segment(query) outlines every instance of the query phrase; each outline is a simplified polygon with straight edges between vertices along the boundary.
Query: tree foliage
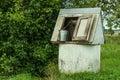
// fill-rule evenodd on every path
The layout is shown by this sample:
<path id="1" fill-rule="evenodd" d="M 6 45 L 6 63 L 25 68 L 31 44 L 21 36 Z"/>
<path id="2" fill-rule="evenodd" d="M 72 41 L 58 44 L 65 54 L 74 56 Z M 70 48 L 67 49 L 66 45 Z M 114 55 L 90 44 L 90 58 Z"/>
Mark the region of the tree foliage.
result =
<path id="1" fill-rule="evenodd" d="M 120 7 L 119 3 L 120 5 L 120 0 L 99 0 L 99 5 L 102 9 L 104 13 L 103 14 L 104 17 L 107 21 L 107 26 L 110 27 L 117 27 L 115 28 L 120 27 L 120 13 L 119 15 L 120 9 Z"/>
<path id="2" fill-rule="evenodd" d="M 69 8 L 82 8 L 97 7 L 101 7 L 102 11 L 102 16 L 103 18 L 102 19 L 107 21 L 107 26 L 110 27 L 120 27 L 120 13 L 119 15 L 120 11 L 120 7 L 119 3 L 120 5 L 120 0 L 67 0 L 65 3 L 66 6 L 64 7 Z"/>

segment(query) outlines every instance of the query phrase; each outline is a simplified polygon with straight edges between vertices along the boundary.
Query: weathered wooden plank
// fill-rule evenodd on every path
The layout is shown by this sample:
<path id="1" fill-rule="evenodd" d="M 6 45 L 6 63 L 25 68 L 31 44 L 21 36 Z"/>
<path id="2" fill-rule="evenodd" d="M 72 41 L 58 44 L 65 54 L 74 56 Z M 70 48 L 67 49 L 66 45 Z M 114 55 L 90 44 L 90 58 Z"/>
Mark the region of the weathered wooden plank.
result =
<path id="1" fill-rule="evenodd" d="M 76 36 L 78 29 L 80 22 L 81 18 L 79 17 L 76 24 L 73 34 L 72 39 L 73 41 L 76 37 Z"/>
<path id="2" fill-rule="evenodd" d="M 90 25 L 89 23 L 89 28 L 87 34 L 87 41 L 89 41 L 90 35 L 92 34 L 90 34 L 92 30 L 94 18 L 95 18 L 95 14 L 92 14 L 90 20 L 89 18 Z"/>
<path id="3" fill-rule="evenodd" d="M 87 34 L 86 35 L 85 31 L 88 26 L 87 27 L 88 19 L 82 19 L 80 23 L 76 37 L 86 36 Z"/>
<path id="4" fill-rule="evenodd" d="M 58 14 L 87 14 L 85 13 L 94 14 L 99 14 L 101 10 L 101 8 L 75 8 L 71 9 L 61 9 L 60 13 Z"/>
<path id="5" fill-rule="evenodd" d="M 89 41 L 89 42 L 93 42 L 95 36 L 96 30 L 98 24 L 99 14 L 96 14 L 94 18 L 94 19 L 91 31 L 89 38 L 90 36 Z"/>
<path id="6" fill-rule="evenodd" d="M 78 17 L 84 15 L 82 14 L 63 14 L 60 16 L 67 17 Z"/>
<path id="7" fill-rule="evenodd" d="M 52 43 L 61 44 L 80 44 L 85 45 L 88 44 L 86 45 L 91 45 L 91 43 L 86 41 L 57 41 Z"/>
<path id="8" fill-rule="evenodd" d="M 65 19 L 65 17 L 59 15 L 57 19 L 57 20 L 53 33 L 51 40 L 52 41 L 57 41 L 59 37 L 59 31 L 62 27 Z"/>

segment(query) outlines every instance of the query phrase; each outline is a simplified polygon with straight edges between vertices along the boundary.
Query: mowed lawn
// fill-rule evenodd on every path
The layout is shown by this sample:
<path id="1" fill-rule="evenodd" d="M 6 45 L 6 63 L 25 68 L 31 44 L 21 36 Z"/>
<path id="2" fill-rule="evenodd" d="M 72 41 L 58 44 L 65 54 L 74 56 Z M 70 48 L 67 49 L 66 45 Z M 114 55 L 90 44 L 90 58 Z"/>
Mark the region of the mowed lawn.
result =
<path id="1" fill-rule="evenodd" d="M 106 37 L 106 43 L 102 45 L 101 46 L 101 68 L 99 73 L 92 73 L 86 72 L 82 73 L 68 74 L 64 74 L 59 72 L 58 70 L 57 63 L 56 65 L 53 61 L 50 65 L 49 63 L 48 70 L 46 70 L 46 76 L 43 78 L 33 76 L 28 73 L 24 73 L 17 75 L 16 75 L 9 77 L 5 78 L 7 77 L 2 77 L 1 75 L 0 80 L 120 80 L 120 36 L 113 36 L 111 37 Z"/>

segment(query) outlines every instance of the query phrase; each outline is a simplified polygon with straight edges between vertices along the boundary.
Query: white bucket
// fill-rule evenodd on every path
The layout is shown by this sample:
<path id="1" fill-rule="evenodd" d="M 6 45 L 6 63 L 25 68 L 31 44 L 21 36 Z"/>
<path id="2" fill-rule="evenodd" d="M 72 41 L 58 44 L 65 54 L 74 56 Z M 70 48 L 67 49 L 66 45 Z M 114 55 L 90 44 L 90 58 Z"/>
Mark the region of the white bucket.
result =
<path id="1" fill-rule="evenodd" d="M 59 33 L 59 40 L 62 41 L 67 41 L 68 39 L 68 31 L 66 30 L 60 30 Z"/>

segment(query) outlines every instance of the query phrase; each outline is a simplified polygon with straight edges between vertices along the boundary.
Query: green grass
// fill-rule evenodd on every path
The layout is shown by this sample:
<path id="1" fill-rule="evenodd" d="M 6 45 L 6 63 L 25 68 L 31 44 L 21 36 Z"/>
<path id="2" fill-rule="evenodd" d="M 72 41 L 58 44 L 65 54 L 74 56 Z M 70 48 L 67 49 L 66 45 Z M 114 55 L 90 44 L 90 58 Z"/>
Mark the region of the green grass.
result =
<path id="1" fill-rule="evenodd" d="M 46 73 L 46 77 L 42 78 L 33 76 L 32 75 L 28 73 L 24 73 L 8 77 L 0 77 L 0 80 L 120 80 L 120 36 L 116 36 L 118 37 L 107 37 L 106 39 L 106 43 L 101 46 L 101 69 L 99 73 L 90 73 L 86 72 L 82 73 L 68 74 L 61 73 L 58 71 L 57 64 L 54 64 L 54 62 L 49 64 L 47 67 Z"/>
<path id="2" fill-rule="evenodd" d="M 8 77 L 3 76 L 5 77 L 1 76 L 0 79 L 1 80 L 41 80 L 41 78 L 30 75 L 32 74 L 26 73 L 22 73 L 20 74 Z"/>
<path id="3" fill-rule="evenodd" d="M 120 80 L 120 36 L 113 36 L 111 37 L 107 37 L 106 39 L 106 43 L 101 46 L 101 68 L 99 73 L 89 73 L 87 72 L 83 73 L 69 74 L 69 75 L 57 72 L 58 73 L 52 74 L 49 76 L 48 77 L 46 80 Z"/>

